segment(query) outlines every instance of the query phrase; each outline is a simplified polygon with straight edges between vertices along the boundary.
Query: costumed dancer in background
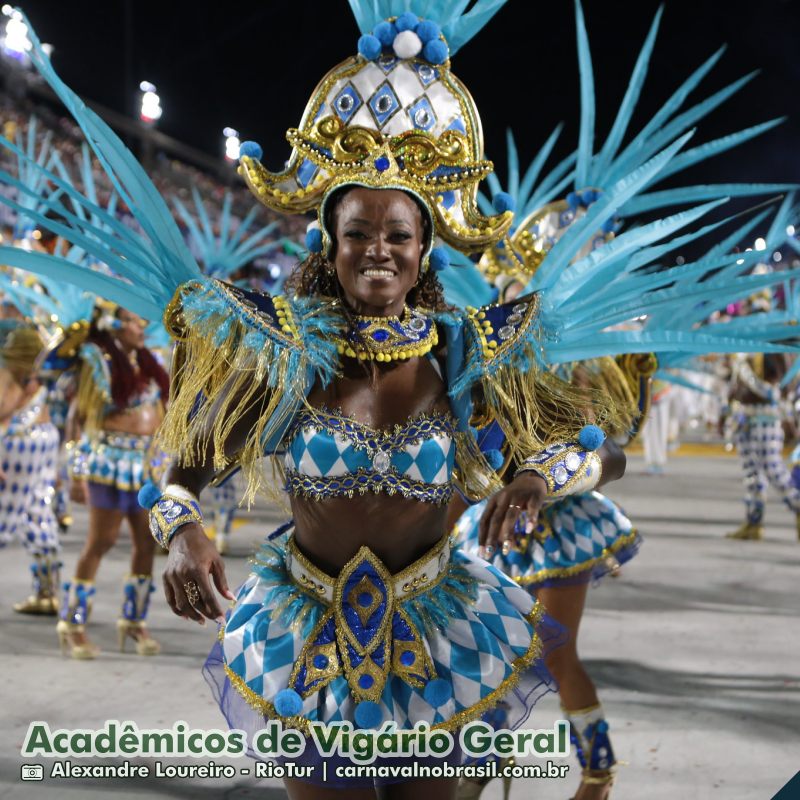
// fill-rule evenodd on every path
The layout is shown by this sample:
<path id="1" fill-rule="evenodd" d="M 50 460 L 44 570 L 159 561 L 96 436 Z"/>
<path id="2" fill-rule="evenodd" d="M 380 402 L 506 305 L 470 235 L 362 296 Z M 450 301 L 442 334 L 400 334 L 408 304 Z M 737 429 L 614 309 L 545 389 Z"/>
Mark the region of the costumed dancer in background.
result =
<path id="1" fill-rule="evenodd" d="M 612 398 L 558 379 L 548 365 L 629 352 L 708 346 L 705 334 L 665 327 L 646 336 L 612 328 L 647 313 L 655 302 L 676 310 L 686 298 L 662 296 L 675 281 L 669 268 L 646 276 L 634 271 L 676 243 L 666 239 L 703 216 L 712 202 L 620 235 L 565 269 L 615 213 L 665 169 L 687 141 L 681 123 L 654 126 L 633 148 L 638 156 L 612 162 L 617 175 L 564 238 L 542 257 L 522 245 L 525 231 L 510 236 L 514 213 L 481 214 L 474 204 L 477 183 L 493 169 L 482 156 L 479 117 L 469 94 L 450 71 L 449 56 L 481 28 L 500 5 L 480 1 L 465 15 L 438 7 L 435 21 L 372 2 L 352 3 L 361 31 L 359 53 L 328 73 L 313 96 L 299 127 L 287 133 L 294 150 L 286 169 L 276 176 L 264 168 L 255 144 L 242 145 L 241 170 L 260 201 L 290 214 L 317 210 L 319 227 L 308 232 L 311 255 L 297 272 L 294 297 L 243 291 L 203 276 L 152 184 L 112 131 L 58 79 L 30 26 L 31 61 L 70 109 L 141 228 L 115 227 L 113 242 L 94 239 L 91 224 L 75 219 L 73 232 L 123 279 L 107 280 L 71 264 L 61 274 L 150 318 L 162 312 L 179 343 L 173 363 L 175 393 L 160 434 L 175 459 L 163 492 L 151 484 L 141 490 L 157 540 L 171 549 L 165 575 L 168 602 L 176 613 L 225 625 L 206 667 L 229 724 L 252 732 L 269 718 L 306 731 L 310 722 L 346 721 L 371 729 L 393 719 L 404 730 L 422 722 L 453 730 L 503 702 L 509 728 L 521 724 L 548 678 L 541 661 L 545 625 L 540 604 L 519 586 L 480 559 L 451 546 L 445 525 L 446 503 L 456 486 L 472 499 L 493 495 L 491 520 L 479 544 L 495 548 L 510 540 L 523 511 L 533 523 L 542 504 L 620 476 L 624 457 L 587 418 L 616 431 L 623 420 Z M 264 546 L 225 619 L 213 586 L 230 599 L 221 558 L 204 534 L 197 494 L 234 460 L 243 467 L 250 495 L 264 481 L 259 458 L 280 451 L 295 521 Z M 437 235 L 462 253 L 479 253 L 502 242 L 505 258 L 535 262 L 534 294 L 472 310 L 444 309 L 436 272 L 447 267 L 446 256 L 431 244 Z M 469 423 L 479 417 L 500 425 L 517 474 L 505 487 L 479 449 Z M 0 248 L 0 258 L 32 271 L 54 270 L 50 256 Z M 776 278 L 735 274 L 716 293 L 737 297 Z M 417 781 L 413 789 L 425 797 L 453 796 L 454 781 Z M 318 790 L 288 780 L 291 797 L 313 797 Z M 742 349 L 746 341 L 714 339 L 717 349 Z M 555 475 L 537 471 L 560 452 Z M 706 272 L 733 263 L 723 257 L 702 266 Z M 680 98 L 661 116 L 663 124 L 680 105 Z M 57 197 L 49 198 L 54 215 L 63 209 Z M 578 157 L 583 169 L 593 160 L 587 152 Z"/>
<path id="2" fill-rule="evenodd" d="M 122 612 L 117 624 L 121 651 L 128 637 L 133 639 L 139 655 L 154 655 L 161 649 L 145 627 L 153 584 L 152 573 L 155 544 L 149 532 L 147 515 L 137 504 L 137 494 L 145 479 L 145 458 L 155 431 L 161 421 L 168 392 L 168 376 L 144 344 L 144 320 L 124 308 L 105 306 L 89 328 L 88 337 L 78 352 L 81 363 L 75 399 L 70 411 L 70 467 L 73 501 L 87 503 L 89 510 L 89 532 L 71 580 L 64 584 L 64 596 L 58 629 L 62 649 L 78 659 L 93 659 L 99 650 L 87 637 L 86 629 L 95 595 L 94 579 L 104 554 L 115 544 L 124 518 L 130 523 L 132 548 L 130 573 L 124 581 Z"/>
<path id="3" fill-rule="evenodd" d="M 740 457 L 744 474 L 745 499 L 745 520 L 739 528 L 728 534 L 728 538 L 744 540 L 763 539 L 764 528 L 763 524 L 767 485 L 771 485 L 786 505 L 797 517 L 797 531 L 800 538 L 800 489 L 794 483 L 783 456 L 785 404 L 782 400 L 781 382 L 792 366 L 784 354 L 757 354 L 753 356 L 742 356 L 734 361 L 728 400 L 728 412 L 733 428 L 733 439 Z"/>
<path id="4" fill-rule="evenodd" d="M 60 571 L 58 525 L 54 512 L 54 488 L 59 441 L 56 427 L 50 422 L 45 401 L 45 391 L 36 379 L 36 364 L 43 347 L 42 339 L 33 325 L 13 320 L 1 320 L 0 325 L 0 460 L 0 545 L 6 545 L 15 534 L 25 547 L 31 559 L 30 566 L 33 588 L 31 596 L 13 606 L 15 611 L 26 614 L 57 615 Z"/>
<path id="5" fill-rule="evenodd" d="M 653 475 L 660 475 L 664 473 L 667 464 L 672 393 L 672 387 L 670 383 L 657 378 L 653 383 L 651 400 L 649 413 L 641 431 L 641 436 L 644 453 L 645 471 Z"/>

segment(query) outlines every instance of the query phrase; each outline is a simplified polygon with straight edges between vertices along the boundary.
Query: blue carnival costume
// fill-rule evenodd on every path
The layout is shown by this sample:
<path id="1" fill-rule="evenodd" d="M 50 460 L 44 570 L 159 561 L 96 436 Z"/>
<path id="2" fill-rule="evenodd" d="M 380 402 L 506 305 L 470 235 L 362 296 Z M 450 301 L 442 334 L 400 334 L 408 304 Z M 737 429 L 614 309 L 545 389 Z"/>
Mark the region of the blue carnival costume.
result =
<path id="1" fill-rule="evenodd" d="M 14 610 L 21 613 L 52 615 L 56 613 L 60 563 L 58 526 L 54 511 L 54 487 L 59 443 L 58 432 L 46 415 L 45 389 L 38 389 L 11 417 L 0 432 L 0 466 L 3 474 L 0 483 L 0 547 L 6 546 L 15 536 L 22 542 L 29 556 L 33 591 L 30 597 L 14 606 Z M 0 326 L 0 367 L 8 378 L 24 389 L 35 374 L 35 363 L 42 349 L 42 340 L 33 326 L 14 320 L 3 320 Z"/>
<path id="2" fill-rule="evenodd" d="M 463 2 L 352 2 L 360 30 L 358 52 L 325 75 L 299 123 L 286 134 L 294 150 L 283 172 L 267 172 L 254 142 L 241 146 L 241 173 L 260 201 L 287 214 L 317 210 L 320 223 L 307 234 L 312 257 L 322 259 L 331 243 L 324 209 L 337 188 L 354 186 L 405 191 L 418 199 L 435 235 L 458 252 L 503 261 L 534 276 L 525 294 L 510 302 L 442 312 L 408 307 L 401 318 L 358 318 L 352 331 L 335 297 L 292 297 L 247 291 L 203 276 L 157 191 L 111 130 L 60 81 L 30 30 L 33 63 L 75 116 L 116 188 L 139 222 L 141 233 L 104 218 L 112 233 L 96 238 L 93 226 L 54 196 L 47 201 L 62 223 L 40 214 L 36 222 L 62 233 L 111 266 L 118 277 L 103 276 L 44 255 L 0 248 L 0 257 L 17 266 L 74 281 L 150 319 L 164 312 L 165 325 L 178 341 L 173 362 L 175 392 L 159 437 L 185 466 L 201 462 L 209 435 L 218 472 L 241 465 L 250 497 L 264 481 L 259 459 L 266 453 L 282 457 L 287 492 L 309 498 L 384 493 L 444 504 L 454 489 L 477 500 L 500 488 L 496 459 L 480 448 L 473 423 L 499 425 L 511 458 L 522 468 L 545 470 L 553 499 L 592 488 L 599 477 L 597 428 L 582 431 L 589 402 L 599 425 L 617 429 L 629 413 L 614 398 L 572 386 L 551 372 L 552 365 L 622 353 L 746 351 L 749 341 L 666 324 L 647 333 L 614 328 L 654 309 L 681 309 L 687 297 L 672 292 L 673 270 L 639 270 L 699 232 L 669 238 L 701 217 L 716 201 L 596 243 L 597 233 L 659 175 L 679 163 L 687 129 L 714 101 L 667 124 L 690 89 L 675 97 L 628 149 L 615 157 L 625 125 L 602 152 L 608 174 L 596 176 L 589 131 L 583 126 L 574 182 L 605 188 L 550 250 L 535 247 L 526 223 L 514 229 L 514 213 L 500 201 L 495 215 L 478 209 L 477 184 L 494 169 L 484 158 L 479 115 L 467 91 L 450 70 L 450 58 L 503 3 L 480 0 L 467 13 Z M 207 666 L 229 723 L 249 730 L 262 726 L 265 716 L 305 730 L 311 721 L 347 720 L 368 728 L 392 719 L 402 728 L 421 721 L 452 730 L 504 701 L 509 726 L 521 725 L 543 684 L 541 609 L 528 592 L 487 563 L 455 547 L 447 537 L 400 573 L 394 574 L 365 546 L 333 577 L 306 559 L 286 529 L 264 546 L 230 613 Z M 332 409 L 308 408 L 308 392 L 335 379 L 345 358 L 400 360 L 438 353 L 450 412 L 409 421 L 393 431 L 374 430 Z M 203 520 L 197 498 L 182 486 L 147 486 L 139 497 L 151 510 L 151 530 L 164 546 L 186 522 Z M 703 275 L 733 262 L 722 256 L 686 271 L 688 297 L 694 292 L 726 302 L 778 279 L 744 274 L 750 259 L 721 286 L 700 286 Z M 227 432 L 255 400 L 260 412 L 234 465 L 223 454 Z M 728 186 L 672 192 L 665 205 L 732 194 Z M 421 272 L 446 270 L 447 254 L 437 247 L 423 254 Z M 87 208 L 93 204 L 47 173 L 72 202 Z M 0 176 L 27 195 L 25 184 Z"/>

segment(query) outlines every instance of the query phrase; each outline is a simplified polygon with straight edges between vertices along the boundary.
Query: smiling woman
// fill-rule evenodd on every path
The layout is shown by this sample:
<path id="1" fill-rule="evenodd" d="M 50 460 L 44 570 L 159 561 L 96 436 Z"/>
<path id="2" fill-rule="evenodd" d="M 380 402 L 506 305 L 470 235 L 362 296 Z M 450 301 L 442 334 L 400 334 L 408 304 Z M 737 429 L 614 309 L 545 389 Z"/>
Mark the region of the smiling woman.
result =
<path id="1" fill-rule="evenodd" d="M 425 237 L 425 230 L 430 228 L 430 219 L 424 227 L 419 206 L 406 194 L 397 190 L 377 190 L 361 187 L 355 187 L 342 194 L 332 208 L 337 246 L 333 255 L 336 273 L 345 300 L 354 312 L 368 316 L 400 315 L 404 309 L 407 294 L 420 278 L 421 255 L 429 246 L 430 236 Z"/>

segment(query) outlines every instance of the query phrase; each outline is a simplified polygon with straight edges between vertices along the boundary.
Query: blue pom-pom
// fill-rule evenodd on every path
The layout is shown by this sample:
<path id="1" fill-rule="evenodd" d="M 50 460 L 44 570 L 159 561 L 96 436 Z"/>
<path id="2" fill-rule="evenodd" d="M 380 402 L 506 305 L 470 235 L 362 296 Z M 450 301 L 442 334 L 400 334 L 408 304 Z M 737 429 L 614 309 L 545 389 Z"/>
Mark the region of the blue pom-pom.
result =
<path id="1" fill-rule="evenodd" d="M 566 200 L 571 210 L 575 211 L 580 204 L 580 196 L 575 192 L 569 192 L 566 197 Z"/>
<path id="2" fill-rule="evenodd" d="M 373 34 L 380 42 L 383 47 L 387 48 L 391 47 L 398 32 L 397 28 L 394 24 L 387 21 L 383 21 L 376 25 L 373 30 Z"/>
<path id="3" fill-rule="evenodd" d="M 162 495 L 162 493 L 158 487 L 151 481 L 148 481 L 143 484 L 138 493 L 138 502 L 141 507 L 145 509 L 150 509 L 159 500 Z"/>
<path id="4" fill-rule="evenodd" d="M 239 153 L 240 157 L 245 156 L 259 160 L 263 157 L 263 149 L 259 144 L 253 141 L 245 141 L 240 144 Z"/>
<path id="5" fill-rule="evenodd" d="M 311 228 L 306 232 L 305 243 L 308 251 L 314 253 L 318 253 L 322 251 L 323 247 L 323 239 L 321 230 L 318 228 Z"/>
<path id="6" fill-rule="evenodd" d="M 603 734 L 607 733 L 609 727 L 608 723 L 604 720 L 597 721 L 596 728 L 596 732 Z"/>
<path id="7" fill-rule="evenodd" d="M 453 693 L 451 684 L 447 681 L 439 677 L 428 682 L 423 691 L 423 697 L 432 707 L 437 708 L 448 702 L 452 697 Z"/>
<path id="8" fill-rule="evenodd" d="M 616 225 L 614 218 L 611 217 L 602 224 L 601 229 L 605 233 L 611 233 L 615 231 Z"/>
<path id="9" fill-rule="evenodd" d="M 276 711 L 280 716 L 289 717 L 298 715 L 302 712 L 303 702 L 301 696 L 293 689 L 288 688 L 280 691 L 276 694 L 273 703 Z"/>
<path id="10" fill-rule="evenodd" d="M 413 12 L 407 11 L 397 17 L 395 23 L 396 29 L 400 32 L 408 30 L 414 31 L 419 22 L 419 18 Z"/>
<path id="11" fill-rule="evenodd" d="M 497 449 L 491 449 L 484 452 L 483 454 L 487 462 L 491 467 L 492 469 L 497 470 L 503 466 L 505 460 L 501 451 Z"/>
<path id="12" fill-rule="evenodd" d="M 374 729 L 378 727 L 383 720 L 383 712 L 378 704 L 372 701 L 362 701 L 356 705 L 354 715 L 355 721 L 359 728 L 366 729 Z"/>
<path id="13" fill-rule="evenodd" d="M 581 446 L 585 449 L 591 451 L 597 450 L 603 443 L 606 437 L 602 429 L 595 425 L 590 424 L 583 427 L 580 431 L 578 436 L 578 440 Z"/>
<path id="14" fill-rule="evenodd" d="M 492 199 L 492 205 L 498 213 L 503 213 L 507 211 L 515 211 L 515 202 L 513 197 L 509 194 L 505 192 L 498 192 Z"/>
<path id="15" fill-rule="evenodd" d="M 442 247 L 434 247 L 429 254 L 429 259 L 430 269 L 435 272 L 439 272 L 447 268 L 450 262 L 447 251 Z"/>
<path id="16" fill-rule="evenodd" d="M 423 58 L 430 63 L 436 65 L 443 64 L 447 59 L 449 55 L 449 51 L 447 45 L 440 39 L 435 39 L 426 43 L 423 48 L 422 53 Z"/>
<path id="17" fill-rule="evenodd" d="M 372 61 L 378 58 L 382 51 L 382 45 L 379 39 L 373 35 L 365 34 L 360 37 L 358 41 L 358 53 L 368 60 Z"/>
<path id="18" fill-rule="evenodd" d="M 424 45 L 425 44 L 433 40 L 438 39 L 441 34 L 441 28 L 434 20 L 421 20 L 414 30 Z"/>
<path id="19" fill-rule="evenodd" d="M 589 189 L 584 191 L 581 195 L 581 204 L 587 207 L 598 199 L 598 192 L 592 189 Z"/>

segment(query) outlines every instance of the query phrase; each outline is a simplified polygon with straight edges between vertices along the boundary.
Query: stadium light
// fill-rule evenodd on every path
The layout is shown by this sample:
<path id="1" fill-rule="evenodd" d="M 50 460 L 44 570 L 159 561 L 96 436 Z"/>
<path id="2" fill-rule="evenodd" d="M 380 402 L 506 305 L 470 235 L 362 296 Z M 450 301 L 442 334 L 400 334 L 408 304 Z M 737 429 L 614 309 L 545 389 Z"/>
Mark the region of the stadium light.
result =
<path id="1" fill-rule="evenodd" d="M 238 161 L 240 144 L 241 144 L 238 131 L 230 127 L 225 127 L 223 130 L 223 135 L 225 138 L 225 156 L 228 161 Z"/>
<path id="2" fill-rule="evenodd" d="M 32 45 L 28 37 L 28 27 L 23 20 L 19 11 L 11 9 L 10 13 L 6 13 L 6 7 L 3 6 L 2 11 L 8 17 L 2 42 L 3 51 L 9 56 L 18 60 L 24 61 L 27 57 L 27 53 L 31 50 Z"/>
<path id="3" fill-rule="evenodd" d="M 156 91 L 155 85 L 147 81 L 142 81 L 139 86 L 142 93 L 140 113 L 140 119 L 144 122 L 152 125 L 162 116 L 163 110 L 160 104 L 160 98 Z"/>

